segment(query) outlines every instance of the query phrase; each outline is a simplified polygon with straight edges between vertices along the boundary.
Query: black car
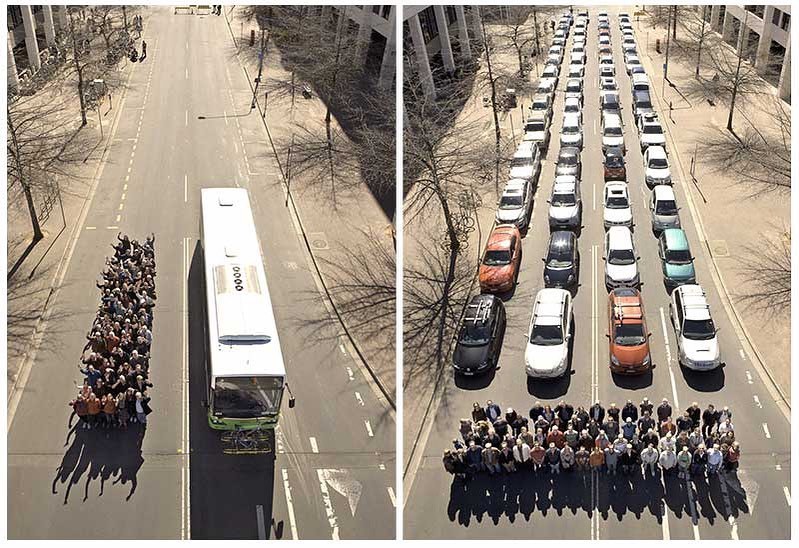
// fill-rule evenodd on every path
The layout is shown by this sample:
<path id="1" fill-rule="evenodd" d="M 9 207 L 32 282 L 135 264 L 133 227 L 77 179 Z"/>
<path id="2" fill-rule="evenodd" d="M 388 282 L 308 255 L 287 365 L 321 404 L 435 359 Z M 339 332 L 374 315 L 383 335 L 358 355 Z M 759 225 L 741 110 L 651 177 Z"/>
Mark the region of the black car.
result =
<path id="1" fill-rule="evenodd" d="M 562 147 L 559 152 L 556 167 L 556 176 L 561 175 L 574 175 L 579 181 L 581 178 L 581 163 L 580 150 L 576 147 L 572 147 Z"/>
<path id="2" fill-rule="evenodd" d="M 487 371 L 496 366 L 500 353 L 505 331 L 506 321 L 506 315 L 503 303 L 498 297 L 488 294 L 474 296 L 469 303 L 460 329 L 456 346 L 453 355 L 453 366 L 456 372 L 466 375 L 472 375 Z"/>
<path id="3" fill-rule="evenodd" d="M 544 259 L 544 279 L 546 287 L 568 288 L 574 285 L 577 281 L 579 269 L 579 253 L 577 247 L 577 236 L 571 231 L 557 231 L 552 233 L 549 243 L 547 255 Z"/>
<path id="4" fill-rule="evenodd" d="M 637 124 L 639 120 L 639 117 L 643 114 L 654 112 L 651 97 L 648 91 L 642 90 L 633 90 L 633 111 Z"/>

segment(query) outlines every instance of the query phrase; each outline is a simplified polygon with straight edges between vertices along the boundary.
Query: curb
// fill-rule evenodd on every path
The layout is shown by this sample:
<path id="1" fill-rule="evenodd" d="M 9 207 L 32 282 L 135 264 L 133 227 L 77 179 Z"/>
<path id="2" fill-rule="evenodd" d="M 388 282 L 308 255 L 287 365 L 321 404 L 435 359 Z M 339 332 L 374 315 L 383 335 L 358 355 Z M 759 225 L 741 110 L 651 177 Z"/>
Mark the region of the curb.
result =
<path id="1" fill-rule="evenodd" d="M 690 188 L 685 186 L 685 194 L 689 204 L 689 209 L 694 220 L 698 235 L 704 245 L 703 250 L 712 266 L 711 273 L 723 305 L 728 313 L 734 327 L 738 332 L 738 336 L 747 352 L 749 359 L 755 366 L 763 380 L 767 380 L 766 385 L 775 397 L 775 402 L 782 413 L 790 422 L 790 401 L 772 375 L 767 364 L 754 343 L 738 311 L 733 302 L 723 278 L 723 275 L 710 249 L 701 215 L 696 209 Z M 671 142 L 671 149 L 678 162 L 682 181 L 683 184 L 690 179 L 685 177 L 684 165 L 671 128 L 666 125 L 668 137 Z M 655 89 L 654 95 L 662 112 L 664 100 L 665 101 Z M 654 66 L 655 63 L 651 56 L 647 55 Z"/>
<path id="2" fill-rule="evenodd" d="M 343 329 L 360 362 L 392 409 L 396 412 L 396 402 L 366 358 L 356 340 L 350 331 L 330 293 L 310 243 L 298 208 L 292 195 L 289 191 L 284 170 L 274 146 L 265 116 L 262 110 L 260 103 L 256 101 L 257 108 L 265 129 L 281 175 L 284 193 L 291 205 L 292 212 L 297 221 L 302 239 L 322 288 L 332 310 Z M 225 19 L 238 54 L 239 45 L 233 32 L 229 15 L 236 7 L 232 7 L 230 12 L 225 12 Z M 237 53 L 237 58 L 247 78 L 248 85 L 254 91 L 249 72 Z"/>

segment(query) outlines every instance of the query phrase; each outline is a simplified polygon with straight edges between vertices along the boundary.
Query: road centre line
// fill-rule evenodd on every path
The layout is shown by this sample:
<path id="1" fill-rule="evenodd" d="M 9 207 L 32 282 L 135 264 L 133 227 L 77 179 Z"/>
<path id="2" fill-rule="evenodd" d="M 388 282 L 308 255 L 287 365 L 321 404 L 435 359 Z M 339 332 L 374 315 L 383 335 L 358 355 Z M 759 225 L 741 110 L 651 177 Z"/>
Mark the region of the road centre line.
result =
<path id="1" fill-rule="evenodd" d="M 121 215 L 118 214 L 116 217 L 115 222 L 119 223 L 121 219 Z"/>
<path id="2" fill-rule="evenodd" d="M 188 191 L 187 174 L 184 174 L 184 203 L 187 202 Z"/>
<path id="3" fill-rule="evenodd" d="M 118 226 L 107 226 L 106 228 L 110 230 L 115 230 L 119 228 Z"/>
<path id="4" fill-rule="evenodd" d="M 281 469 L 284 491 L 288 510 L 290 527 L 293 540 L 298 540 L 298 533 L 290 487 L 288 479 L 288 471 L 285 469 Z"/>
<path id="5" fill-rule="evenodd" d="M 737 523 L 734 517 L 735 516 L 730 515 L 728 519 L 728 523 L 730 524 L 731 528 L 731 539 L 735 541 L 739 540 Z"/>
<path id="6" fill-rule="evenodd" d="M 741 348 L 739 348 L 739 354 L 742 360 L 746 360 L 744 350 Z"/>
<path id="7" fill-rule="evenodd" d="M 665 313 L 663 307 L 660 307 L 660 311 L 661 323 L 662 328 L 664 337 L 664 347 L 666 351 L 667 362 L 668 362 L 670 367 L 672 358 L 671 356 L 670 345 L 666 323 L 665 317 Z"/>
<path id="8" fill-rule="evenodd" d="M 364 400 L 362 398 L 359 392 L 356 391 L 355 394 L 356 399 L 358 402 L 362 407 L 365 406 Z"/>
<path id="9" fill-rule="evenodd" d="M 349 381 L 353 381 L 354 379 L 354 377 L 352 369 L 348 366 L 347 365 L 346 370 L 348 375 L 348 379 Z"/>
<path id="10" fill-rule="evenodd" d="M 395 494 L 392 487 L 388 486 L 387 491 L 393 507 L 396 508 L 396 499 Z"/>
<path id="11" fill-rule="evenodd" d="M 123 200 L 124 201 L 126 197 L 126 193 L 124 191 L 121 196 L 121 200 Z"/>
<path id="12" fill-rule="evenodd" d="M 86 225 L 85 230 L 96 230 L 96 227 L 94 226 L 87 226 Z"/>
<path id="13" fill-rule="evenodd" d="M 259 540 L 266 540 L 266 532 L 264 514 L 262 505 L 256 505 L 256 515 L 258 532 L 258 536 Z"/>
<path id="14" fill-rule="evenodd" d="M 185 127 L 188 127 L 188 112 L 186 109 L 185 114 L 185 119 L 184 123 Z"/>
<path id="15" fill-rule="evenodd" d="M 374 437 L 374 433 L 373 433 L 371 425 L 369 421 L 365 419 L 364 423 L 369 437 Z"/>
<path id="16" fill-rule="evenodd" d="M 311 447 L 313 453 L 319 453 L 316 437 L 309 437 L 309 440 Z"/>
<path id="17" fill-rule="evenodd" d="M 661 502 L 662 521 L 661 519 L 663 540 L 666 541 L 672 540 L 670 538 L 670 528 L 668 520 L 668 509 L 665 502 Z"/>
<path id="18" fill-rule="evenodd" d="M 783 486 L 783 492 L 787 503 L 790 508 L 791 505 L 791 495 L 788 487 L 787 486 Z"/>
<path id="19" fill-rule="evenodd" d="M 185 79 L 188 79 L 188 68 L 186 68 L 185 71 Z"/>
<path id="20" fill-rule="evenodd" d="M 752 383 L 753 385 L 753 379 L 751 374 L 750 371 L 746 370 L 745 372 L 747 380 L 747 383 L 751 385 Z"/>
<path id="21" fill-rule="evenodd" d="M 675 405 L 679 410 L 680 406 L 677 391 L 675 377 L 673 369 L 669 364 L 669 372 L 672 389 L 674 402 Z"/>
<path id="22" fill-rule="evenodd" d="M 753 398 L 755 403 L 758 407 L 758 408 L 762 409 L 763 407 L 757 395 L 753 395 Z"/>
<path id="23" fill-rule="evenodd" d="M 124 206 L 124 203 L 120 203 L 119 206 L 118 210 L 120 211 L 123 210 Z"/>
<path id="24" fill-rule="evenodd" d="M 762 422 L 762 428 L 767 439 L 771 439 L 771 435 L 768 426 L 768 424 L 764 422 L 763 424 Z"/>

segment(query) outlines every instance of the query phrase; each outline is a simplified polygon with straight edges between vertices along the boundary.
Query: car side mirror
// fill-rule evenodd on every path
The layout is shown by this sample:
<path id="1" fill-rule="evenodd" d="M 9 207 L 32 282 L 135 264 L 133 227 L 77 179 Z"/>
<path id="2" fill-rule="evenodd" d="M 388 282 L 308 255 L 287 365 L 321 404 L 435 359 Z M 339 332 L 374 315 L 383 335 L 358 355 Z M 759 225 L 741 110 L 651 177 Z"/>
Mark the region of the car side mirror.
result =
<path id="1" fill-rule="evenodd" d="M 541 258 L 542 262 L 546 263 L 546 258 L 543 257 Z"/>
<path id="2" fill-rule="evenodd" d="M 547 204 L 551 204 L 551 200 L 548 199 L 546 202 Z"/>
<path id="3" fill-rule="evenodd" d="M 605 333 L 605 337 L 609 339 L 610 337 L 609 333 Z"/>
<path id="4" fill-rule="evenodd" d="M 288 406 L 290 409 L 295 407 L 296 402 L 295 397 L 291 396 L 288 403 Z"/>
<path id="5" fill-rule="evenodd" d="M 652 335 L 652 334 L 650 331 L 647 335 L 647 337 L 651 337 Z"/>
<path id="6" fill-rule="evenodd" d="M 202 402 L 201 403 L 204 408 L 209 408 L 209 404 L 207 400 L 202 400 Z"/>
<path id="7" fill-rule="evenodd" d="M 636 256 L 636 260 L 641 260 L 641 257 L 640 256 Z"/>

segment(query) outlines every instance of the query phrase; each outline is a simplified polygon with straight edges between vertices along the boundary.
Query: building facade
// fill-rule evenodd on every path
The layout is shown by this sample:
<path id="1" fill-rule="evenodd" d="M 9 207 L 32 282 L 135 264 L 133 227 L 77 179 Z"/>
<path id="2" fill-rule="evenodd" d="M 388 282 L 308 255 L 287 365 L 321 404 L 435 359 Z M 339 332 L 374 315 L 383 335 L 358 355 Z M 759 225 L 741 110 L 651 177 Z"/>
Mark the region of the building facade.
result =
<path id="1" fill-rule="evenodd" d="M 427 96 L 434 97 L 438 86 L 442 80 L 454 75 L 465 64 L 471 62 L 473 56 L 479 56 L 479 50 L 475 52 L 482 42 L 482 23 L 479 9 L 475 6 L 436 6 L 404 6 L 403 11 L 403 49 L 407 79 L 417 79 Z"/>
<path id="2" fill-rule="evenodd" d="M 749 5 L 744 6 L 730 5 L 698 6 L 713 30 L 720 33 L 723 39 L 752 62 L 758 73 L 776 87 L 780 98 L 790 102 L 791 90 L 791 46 L 790 34 L 791 6 Z"/>

